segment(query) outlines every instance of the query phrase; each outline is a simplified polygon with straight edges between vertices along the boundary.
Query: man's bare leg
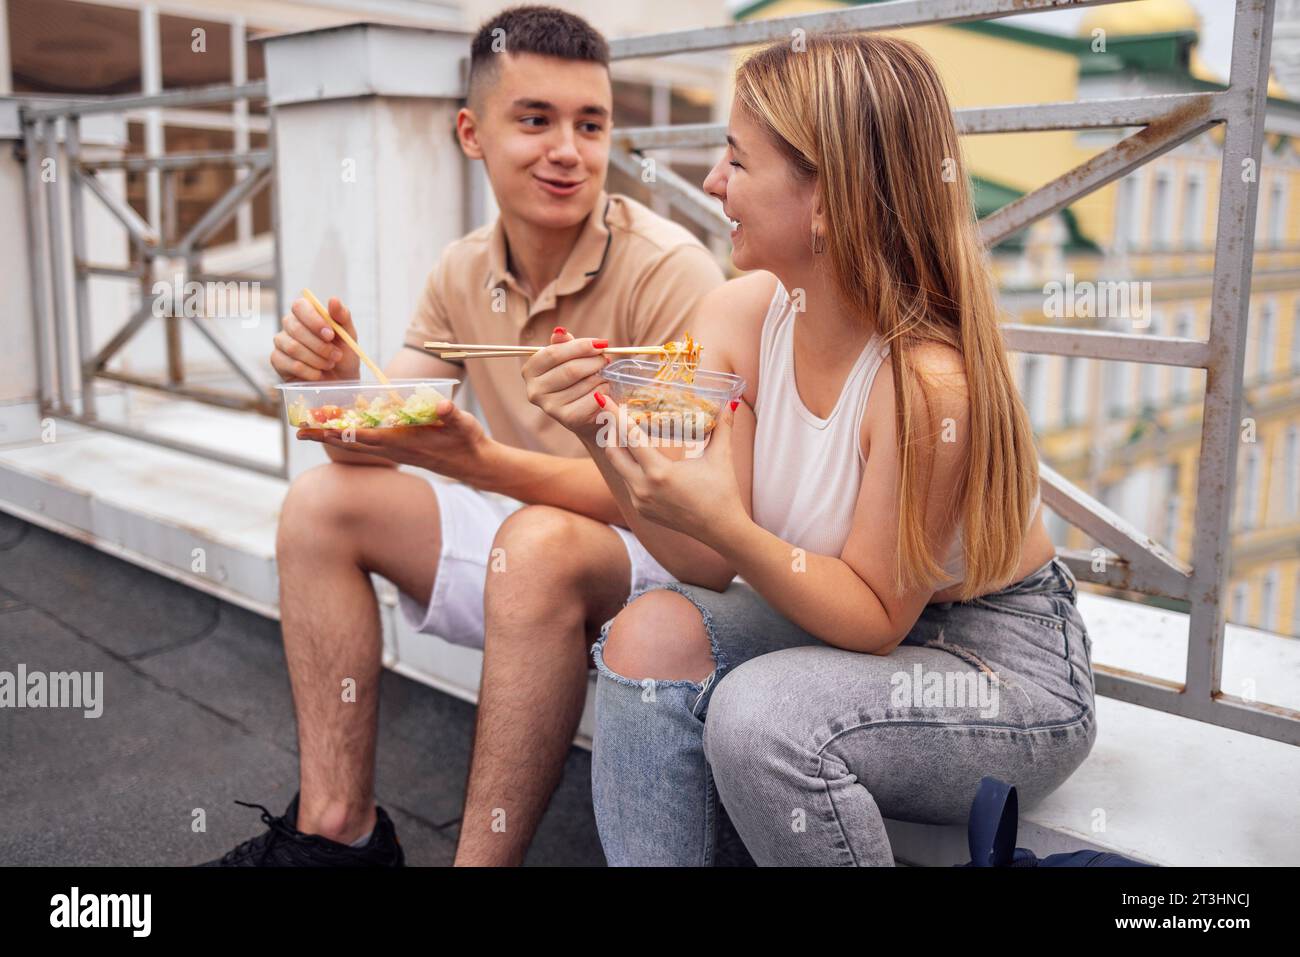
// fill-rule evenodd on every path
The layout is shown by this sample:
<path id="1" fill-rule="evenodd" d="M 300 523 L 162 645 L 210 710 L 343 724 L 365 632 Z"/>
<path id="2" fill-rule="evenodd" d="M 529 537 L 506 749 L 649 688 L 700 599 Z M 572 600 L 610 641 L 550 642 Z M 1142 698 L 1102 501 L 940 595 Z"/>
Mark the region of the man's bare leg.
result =
<path id="1" fill-rule="evenodd" d="M 382 575 L 418 601 L 428 603 L 440 551 L 440 515 L 435 491 L 424 479 L 386 467 L 331 463 L 305 473 L 293 483 L 283 504 L 277 538 L 282 632 L 293 693 L 300 751 L 300 793 L 297 829 L 348 844 L 372 830 L 376 819 L 373 790 L 382 638 L 371 572 Z M 355 695 L 343 695 L 347 678 L 355 682 Z"/>
<path id="2" fill-rule="evenodd" d="M 460 865 L 520 865 L 562 773 L 564 761 L 580 721 L 588 685 L 588 650 L 602 623 L 617 614 L 628 595 L 631 570 L 627 551 L 618 534 L 605 524 L 555 507 L 529 506 L 512 514 L 498 532 L 493 548 L 503 548 L 504 570 L 488 572 L 485 596 L 485 651 L 473 754 L 455 864 Z"/>

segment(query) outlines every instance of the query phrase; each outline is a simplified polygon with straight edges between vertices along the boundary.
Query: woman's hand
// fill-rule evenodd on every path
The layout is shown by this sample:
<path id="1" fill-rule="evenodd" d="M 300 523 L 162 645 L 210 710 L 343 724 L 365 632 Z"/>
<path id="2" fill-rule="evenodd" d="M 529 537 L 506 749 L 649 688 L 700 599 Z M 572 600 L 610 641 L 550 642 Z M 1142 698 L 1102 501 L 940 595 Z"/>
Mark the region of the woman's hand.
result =
<path id="1" fill-rule="evenodd" d="M 579 437 L 589 437 L 597 431 L 596 417 L 600 409 L 591 396 L 601 386 L 606 384 L 601 374 L 608 360 L 601 351 L 608 345 L 607 340 L 577 339 L 558 326 L 552 336 L 551 344 L 533 355 L 524 363 L 521 371 L 529 401 Z"/>
<path id="2" fill-rule="evenodd" d="M 633 506 L 642 518 L 693 537 L 711 546 L 739 521 L 749 521 L 737 481 L 732 456 L 732 428 L 738 399 L 722 412 L 701 452 L 699 443 L 687 444 L 684 457 L 671 457 L 651 444 L 652 440 L 613 400 L 602 395 L 599 400 L 602 423 L 610 412 L 618 429 L 610 429 L 612 441 L 599 441 L 611 465 L 623 479 Z"/>

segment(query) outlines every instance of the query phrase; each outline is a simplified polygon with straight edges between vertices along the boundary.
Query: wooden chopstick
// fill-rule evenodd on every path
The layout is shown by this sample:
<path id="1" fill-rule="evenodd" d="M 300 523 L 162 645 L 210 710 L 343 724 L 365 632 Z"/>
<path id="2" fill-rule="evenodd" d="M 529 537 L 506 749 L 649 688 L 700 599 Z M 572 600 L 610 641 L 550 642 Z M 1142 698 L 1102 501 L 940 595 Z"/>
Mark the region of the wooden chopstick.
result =
<path id="1" fill-rule="evenodd" d="M 389 379 L 385 374 L 370 358 L 353 338 L 332 318 L 327 309 L 309 289 L 305 288 L 301 292 L 321 317 L 327 321 L 334 330 L 356 354 L 370 369 L 376 376 L 379 382 L 386 385 L 391 384 Z"/>
<path id="2" fill-rule="evenodd" d="M 437 353 L 443 358 L 456 358 L 526 356 L 531 355 L 547 347 L 532 345 L 515 346 L 503 344 L 455 343 L 436 341 L 424 342 L 425 349 Z M 610 347 L 600 350 L 604 353 L 619 355 L 663 355 L 666 351 L 663 346 L 629 346 L 625 347 Z"/>
<path id="3" fill-rule="evenodd" d="M 484 358 L 499 357 L 510 357 L 525 358 L 533 353 L 520 351 L 483 351 L 477 352 L 455 351 L 438 352 L 439 358 L 448 359 Z"/>

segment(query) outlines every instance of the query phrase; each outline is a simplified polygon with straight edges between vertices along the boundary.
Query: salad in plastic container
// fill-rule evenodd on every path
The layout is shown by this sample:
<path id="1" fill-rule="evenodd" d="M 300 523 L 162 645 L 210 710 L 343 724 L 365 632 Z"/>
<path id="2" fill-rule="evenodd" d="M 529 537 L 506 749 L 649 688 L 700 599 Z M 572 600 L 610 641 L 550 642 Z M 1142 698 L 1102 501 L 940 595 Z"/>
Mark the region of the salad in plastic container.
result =
<path id="1" fill-rule="evenodd" d="M 289 424 L 298 428 L 341 430 L 371 428 L 395 428 L 441 424 L 436 409 L 445 400 L 450 399 L 458 381 L 453 379 L 396 379 L 387 384 L 351 380 L 338 382 L 300 382 L 279 384 Z"/>
<path id="2" fill-rule="evenodd" d="M 739 376 L 725 372 L 697 369 L 688 373 L 689 381 L 684 377 L 667 378 L 662 376 L 663 364 L 654 360 L 631 358 L 611 362 L 602 372 L 604 378 L 611 383 L 611 395 L 626 411 L 628 417 L 649 433 L 661 436 L 706 436 L 711 432 L 725 404 L 742 396 L 746 382 Z"/>

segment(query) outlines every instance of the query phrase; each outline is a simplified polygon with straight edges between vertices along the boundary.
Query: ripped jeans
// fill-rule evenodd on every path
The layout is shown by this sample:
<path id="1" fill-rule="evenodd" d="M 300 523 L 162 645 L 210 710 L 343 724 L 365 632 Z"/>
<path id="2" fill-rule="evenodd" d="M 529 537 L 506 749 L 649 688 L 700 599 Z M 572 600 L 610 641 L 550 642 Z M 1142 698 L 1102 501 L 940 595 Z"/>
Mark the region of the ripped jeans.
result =
<path id="1" fill-rule="evenodd" d="M 663 586 L 686 596 L 700 611 L 716 665 L 704 682 L 631 680 L 608 669 L 602 655 L 612 622 L 606 623 L 593 650 L 598 672 L 592 767 L 594 812 L 603 848 L 610 865 L 712 865 L 722 805 L 757 864 L 893 866 L 894 859 L 882 818 L 933 824 L 965 824 L 981 777 L 991 774 L 1018 787 L 1021 808 L 1031 807 L 1065 781 L 1090 753 L 1096 734 L 1090 638 L 1076 605 L 1076 580 L 1066 565 L 1056 558 L 999 592 L 966 601 L 929 604 L 903 642 L 885 657 L 842 650 L 819 641 L 779 614 L 749 586 L 735 581 L 723 593 L 675 582 Z"/>

